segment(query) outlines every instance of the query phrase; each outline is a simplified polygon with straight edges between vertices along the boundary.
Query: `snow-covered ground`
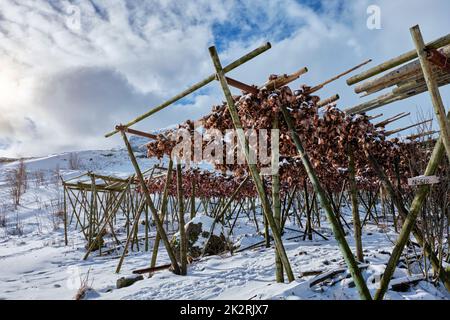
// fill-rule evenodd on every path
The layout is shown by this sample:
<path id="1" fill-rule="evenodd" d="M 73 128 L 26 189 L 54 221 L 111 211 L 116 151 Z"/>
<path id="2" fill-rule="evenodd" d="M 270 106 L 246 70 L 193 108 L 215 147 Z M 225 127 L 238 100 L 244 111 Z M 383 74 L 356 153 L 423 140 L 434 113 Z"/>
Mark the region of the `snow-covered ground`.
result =
<path id="1" fill-rule="evenodd" d="M 93 289 L 87 297 L 91 299 L 359 299 L 351 279 L 345 271 L 333 279 L 334 283 L 324 283 L 310 287 L 311 280 L 316 276 L 300 277 L 302 272 L 318 270 L 329 271 L 345 266 L 339 250 L 324 220 L 320 232 L 329 237 L 328 241 L 315 237 L 313 241 L 303 241 L 299 232 L 290 229 L 299 229 L 288 221 L 286 226 L 290 228 L 284 235 L 286 249 L 297 279 L 288 285 L 275 283 L 274 248 L 262 246 L 236 253 L 207 257 L 188 265 L 188 276 L 176 276 L 168 270 L 158 271 L 152 276 L 125 288 L 116 289 L 116 281 L 119 277 L 130 275 L 133 270 L 149 267 L 151 253 L 143 251 L 130 253 L 126 258 L 120 274 L 114 273 L 119 259 L 117 254 L 100 257 L 93 253 L 86 261 L 82 260 L 85 250 L 85 242 L 79 230 L 74 230 L 72 225 L 69 231 L 69 246 L 64 245 L 63 227 L 61 221 L 55 220 L 53 204 L 62 194 L 55 175 L 57 171 L 65 177 L 72 177 L 88 170 L 119 176 L 128 176 L 134 172 L 124 149 L 103 151 L 85 151 L 76 153 L 80 160 L 80 170 L 69 170 L 70 154 L 66 153 L 26 161 L 26 167 L 29 174 L 29 186 L 16 211 L 12 206 L 7 183 L 7 175 L 18 163 L 0 164 L 0 213 L 6 214 L 6 225 L 0 227 L 0 299 L 73 299 L 82 281 L 88 277 L 87 282 Z M 368 224 L 363 231 L 363 244 L 368 265 L 362 272 L 373 295 L 396 237 L 392 228 Z M 450 299 L 450 294 L 441 286 L 436 286 L 426 281 L 420 281 L 405 292 L 388 291 L 385 299 Z M 244 215 L 237 222 L 232 240 L 243 248 L 263 240 L 262 236 L 256 233 L 253 222 Z M 402 281 L 406 277 L 416 277 L 420 270 L 408 275 L 408 269 L 398 267 L 394 275 L 393 283 Z M 161 244 L 157 265 L 167 264 L 169 260 Z M 144 169 L 151 167 L 156 161 L 147 159 L 142 154 L 138 159 Z M 43 172 L 44 183 L 33 183 L 33 177 L 39 177 L 35 172 Z M 353 250 L 352 233 L 347 238 Z M 351 215 L 347 215 L 346 220 L 351 221 Z"/>

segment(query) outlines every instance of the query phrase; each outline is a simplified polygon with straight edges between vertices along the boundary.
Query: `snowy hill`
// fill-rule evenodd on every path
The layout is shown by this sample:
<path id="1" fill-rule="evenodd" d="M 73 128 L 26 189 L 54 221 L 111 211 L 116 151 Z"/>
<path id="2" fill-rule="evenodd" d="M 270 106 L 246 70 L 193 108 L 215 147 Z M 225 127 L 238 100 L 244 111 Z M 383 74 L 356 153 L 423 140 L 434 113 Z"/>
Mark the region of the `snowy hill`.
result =
<path id="1" fill-rule="evenodd" d="M 86 251 L 85 242 L 79 229 L 75 230 L 72 224 L 69 230 L 69 245 L 65 247 L 62 223 L 56 217 L 61 204 L 61 187 L 57 174 L 66 178 L 73 177 L 87 171 L 123 177 L 134 173 L 126 151 L 122 149 L 96 150 L 56 154 L 24 161 L 28 177 L 28 187 L 16 209 L 12 204 L 8 176 L 21 164 L 17 161 L 0 164 L 0 299 L 73 299 L 81 285 L 81 279 L 86 280 L 92 289 L 86 297 L 90 299 L 357 299 L 358 295 L 344 267 L 334 284 L 310 286 L 314 276 L 301 276 L 304 272 L 321 270 L 325 274 L 344 266 L 339 249 L 326 222 L 322 222 L 320 232 L 330 240 L 325 240 L 315 235 L 313 241 L 304 241 L 299 235 L 303 234 L 294 221 L 287 221 L 284 237 L 285 246 L 297 279 L 289 284 L 277 284 L 274 279 L 274 247 L 254 246 L 264 240 L 263 234 L 255 229 L 250 217 L 243 214 L 237 218 L 234 232 L 231 239 L 240 249 L 251 248 L 234 254 L 206 257 L 189 265 L 187 277 L 176 276 L 168 270 L 161 271 L 127 288 L 116 289 L 115 284 L 119 277 L 131 274 L 133 270 L 147 267 L 152 253 L 143 251 L 129 253 L 119 275 L 114 272 L 120 252 L 100 257 L 92 254 L 85 262 L 82 258 Z M 363 230 L 363 240 L 368 266 L 364 268 L 363 273 L 371 292 L 375 291 L 392 247 L 392 242 L 397 235 L 390 226 L 382 227 L 369 223 Z M 449 294 L 442 288 L 419 279 L 412 288 L 404 292 L 388 290 L 387 299 L 449 299 Z M 136 152 L 143 171 L 160 161 L 145 158 L 145 152 Z M 395 273 L 396 281 L 408 280 L 408 270 L 398 268 Z M 169 258 L 161 244 L 158 265 L 168 264 Z M 135 150 L 145 143 L 144 139 L 134 138 L 132 142 Z M 345 218 L 351 223 L 350 208 L 344 207 Z M 347 238 L 353 250 L 354 245 L 351 233 Z M 259 213 L 257 218 L 262 224 L 262 217 Z"/>

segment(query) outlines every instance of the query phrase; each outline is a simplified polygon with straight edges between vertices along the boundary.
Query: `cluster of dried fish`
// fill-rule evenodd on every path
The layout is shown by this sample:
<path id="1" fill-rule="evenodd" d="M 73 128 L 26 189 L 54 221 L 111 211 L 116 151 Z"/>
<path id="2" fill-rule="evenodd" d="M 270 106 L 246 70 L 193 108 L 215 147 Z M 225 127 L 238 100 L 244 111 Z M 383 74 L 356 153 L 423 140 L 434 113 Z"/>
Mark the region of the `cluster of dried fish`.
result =
<path id="1" fill-rule="evenodd" d="M 397 181 L 396 177 L 402 177 L 400 182 L 405 184 L 408 170 L 409 152 L 405 152 L 401 142 L 387 139 L 382 131 L 378 131 L 365 115 L 348 115 L 331 104 L 323 108 L 317 107 L 320 97 L 310 94 L 311 88 L 307 86 L 303 86 L 298 90 L 293 91 L 287 86 L 274 90 L 261 89 L 256 93 L 249 93 L 235 97 L 236 106 L 244 129 L 267 129 L 269 133 L 276 122 L 280 132 L 280 155 L 281 165 L 280 170 L 282 185 L 292 186 L 301 182 L 306 178 L 306 174 L 297 156 L 297 151 L 279 107 L 284 106 L 291 114 L 295 127 L 314 168 L 324 185 L 331 190 L 339 190 L 347 178 L 348 156 L 349 152 L 354 153 L 356 172 L 360 184 L 366 188 L 375 187 L 379 185 L 378 179 L 367 158 L 366 154 L 373 156 L 385 169 L 387 175 Z M 234 128 L 226 103 L 213 107 L 212 113 L 201 119 L 204 129 L 217 129 L 225 135 L 227 130 Z M 169 155 L 175 143 L 171 138 L 177 131 L 173 130 L 160 137 L 155 141 L 148 144 L 148 157 L 160 157 Z M 227 151 L 223 143 L 223 162 L 215 165 L 216 169 L 224 173 L 231 172 L 236 176 L 241 177 L 247 174 L 247 166 L 243 164 L 226 164 Z M 194 132 L 194 124 L 189 121 L 179 126 Z M 270 151 L 270 138 L 267 143 Z M 270 80 L 276 79 L 276 76 L 271 76 Z M 203 147 L 207 146 L 207 142 L 203 142 Z M 260 167 L 264 165 L 257 163 Z"/>
<path id="2" fill-rule="evenodd" d="M 193 192 L 194 192 L 195 197 L 200 198 L 226 197 L 231 195 L 246 178 L 220 174 L 208 171 L 203 171 L 196 169 L 191 169 L 183 172 L 182 181 L 183 196 L 187 198 L 191 197 Z M 158 177 L 147 180 L 147 187 L 151 193 L 162 193 L 166 182 L 166 177 Z M 248 197 L 255 197 L 256 193 L 253 182 L 249 178 L 241 188 L 240 186 L 240 192 L 233 198 L 238 199 Z M 168 193 L 173 196 L 177 196 L 177 187 L 176 183 L 171 183 L 168 188 Z M 176 181 L 176 172 L 173 172 L 172 181 Z"/>

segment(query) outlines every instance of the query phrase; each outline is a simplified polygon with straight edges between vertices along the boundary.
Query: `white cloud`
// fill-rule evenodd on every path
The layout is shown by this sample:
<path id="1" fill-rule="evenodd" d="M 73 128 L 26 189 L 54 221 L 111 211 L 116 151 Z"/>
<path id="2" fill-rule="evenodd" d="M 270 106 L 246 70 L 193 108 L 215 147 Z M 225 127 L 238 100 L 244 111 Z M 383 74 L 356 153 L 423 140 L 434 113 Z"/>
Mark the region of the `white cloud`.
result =
<path id="1" fill-rule="evenodd" d="M 120 143 L 118 139 L 104 139 L 102 135 L 119 122 L 126 122 L 214 71 L 206 48 L 215 42 L 219 44 L 224 65 L 268 40 L 274 48 L 232 72 L 231 76 L 248 83 L 263 83 L 270 73 L 290 73 L 306 65 L 310 71 L 294 84 L 316 84 L 368 58 L 374 58 L 373 65 L 411 49 L 412 45 L 408 28 L 419 23 L 425 38 L 429 40 L 442 36 L 450 29 L 450 3 L 444 0 L 436 1 L 425 9 L 423 1 L 324 1 L 321 6 L 305 5 L 295 1 L 154 1 L 116 1 L 98 0 L 60 1 L 26 0 L 22 1 L 4 0 L 0 4 L 0 118 L 0 155 L 17 155 L 44 154 L 68 149 L 101 148 Z M 208 112 L 212 104 L 220 102 L 223 98 L 216 83 L 184 105 L 170 107 L 137 127 L 149 130 L 199 116 Z M 319 94 L 325 97 L 338 92 L 342 98 L 339 106 L 346 107 L 361 101 L 342 80 L 325 87 Z M 387 115 L 418 105 L 428 110 L 432 109 L 426 93 L 419 97 L 387 106 L 381 110 Z M 366 8 L 370 3 L 381 7 L 381 30 L 367 30 L 366 25 Z M 75 7 L 80 9 L 80 29 L 75 28 L 68 9 Z M 449 88 L 442 88 L 444 101 L 449 102 Z"/>

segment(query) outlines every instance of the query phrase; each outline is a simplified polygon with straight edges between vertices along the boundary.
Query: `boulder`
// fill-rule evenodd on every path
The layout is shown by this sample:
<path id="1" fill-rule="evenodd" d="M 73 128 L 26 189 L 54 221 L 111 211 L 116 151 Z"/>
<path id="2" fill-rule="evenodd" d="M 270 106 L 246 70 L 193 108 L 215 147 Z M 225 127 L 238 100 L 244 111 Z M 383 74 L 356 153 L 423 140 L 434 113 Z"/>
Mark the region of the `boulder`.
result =
<path id="1" fill-rule="evenodd" d="M 116 285 L 117 289 L 118 289 L 130 286 L 136 282 L 144 279 L 145 278 L 141 275 L 132 275 L 134 276 L 123 277 L 119 278 L 116 283 Z"/>
<path id="2" fill-rule="evenodd" d="M 188 241 L 187 246 L 187 254 L 192 260 L 200 256 L 210 235 L 210 230 L 213 223 L 214 219 L 201 213 L 185 224 L 185 228 L 186 236 Z M 221 253 L 228 249 L 228 244 L 224 232 L 223 226 L 219 221 L 215 226 L 214 231 L 209 241 L 205 251 L 205 255 L 216 255 Z M 179 231 L 172 237 L 171 244 L 179 261 L 180 251 Z"/>

